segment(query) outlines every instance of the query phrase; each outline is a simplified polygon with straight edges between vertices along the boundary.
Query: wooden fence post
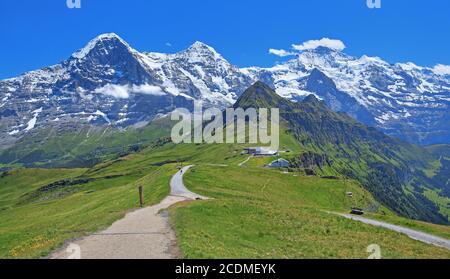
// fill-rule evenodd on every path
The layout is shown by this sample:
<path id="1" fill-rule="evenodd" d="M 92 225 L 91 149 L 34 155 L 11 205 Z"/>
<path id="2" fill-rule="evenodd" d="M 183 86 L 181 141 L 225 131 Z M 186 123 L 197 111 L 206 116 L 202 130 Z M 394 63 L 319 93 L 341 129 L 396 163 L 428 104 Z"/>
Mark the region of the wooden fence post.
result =
<path id="1" fill-rule="evenodd" d="M 144 205 L 143 188 L 143 186 L 139 186 L 139 195 L 140 207 L 142 208 Z"/>

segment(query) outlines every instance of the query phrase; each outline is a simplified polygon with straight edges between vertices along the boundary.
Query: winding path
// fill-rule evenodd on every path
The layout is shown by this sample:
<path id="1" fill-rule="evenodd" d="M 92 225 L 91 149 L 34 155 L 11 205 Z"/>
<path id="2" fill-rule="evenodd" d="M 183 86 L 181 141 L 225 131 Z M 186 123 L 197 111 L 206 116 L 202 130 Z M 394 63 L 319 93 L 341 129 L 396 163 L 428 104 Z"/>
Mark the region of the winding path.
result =
<path id="1" fill-rule="evenodd" d="M 189 191 L 185 186 L 183 182 L 183 176 L 192 166 L 187 166 L 183 168 L 173 176 L 170 182 L 171 191 L 170 195 L 176 197 L 180 197 L 189 199 L 193 200 L 202 199 L 202 200 L 207 199 L 207 198 Z"/>
<path id="2" fill-rule="evenodd" d="M 241 167 L 247 163 L 253 156 L 249 156 L 246 160 L 238 164 L 239 167 Z"/>
<path id="3" fill-rule="evenodd" d="M 429 244 L 445 248 L 450 250 L 450 240 L 449 240 L 426 233 L 395 225 L 380 221 L 375 220 L 353 215 L 347 214 L 333 213 L 349 219 L 384 228 L 401 233 L 408 235 L 410 238 Z"/>
<path id="4" fill-rule="evenodd" d="M 171 194 L 160 203 L 156 205 L 140 209 L 127 214 L 123 219 L 117 221 L 105 230 L 67 244 L 64 248 L 51 254 L 48 258 L 55 259 L 65 259 L 73 257 L 73 249 L 77 249 L 82 259 L 168 259 L 177 258 L 179 254 L 176 243 L 176 236 L 170 225 L 168 214 L 164 210 L 176 203 L 188 200 L 207 199 L 190 191 L 185 186 L 183 182 L 183 175 L 193 166 L 186 166 L 174 175 L 170 182 Z"/>

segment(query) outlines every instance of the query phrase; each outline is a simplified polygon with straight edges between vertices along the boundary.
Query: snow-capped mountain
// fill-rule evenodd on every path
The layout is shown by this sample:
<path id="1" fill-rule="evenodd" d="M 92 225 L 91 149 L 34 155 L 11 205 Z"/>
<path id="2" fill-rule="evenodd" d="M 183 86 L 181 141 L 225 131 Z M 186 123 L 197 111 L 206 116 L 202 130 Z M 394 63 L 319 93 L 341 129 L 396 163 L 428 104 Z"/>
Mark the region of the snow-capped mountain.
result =
<path id="1" fill-rule="evenodd" d="M 130 47 L 125 41 L 115 34 L 103 34 L 92 40 L 82 49 L 76 52 L 68 59 L 57 65 L 24 74 L 16 78 L 8 79 L 0 82 L 0 142 L 10 142 L 21 137 L 36 127 L 44 127 L 49 124 L 72 122 L 86 122 L 96 125 L 109 125 L 121 127 L 149 122 L 157 115 L 167 113 L 178 107 L 192 107 L 192 100 L 203 100 L 207 106 L 226 107 L 253 82 L 251 78 L 229 63 L 212 48 L 200 42 L 196 42 L 186 50 L 175 54 L 141 53 Z"/>
<path id="2" fill-rule="evenodd" d="M 166 54 L 151 52 L 138 52 L 116 34 L 105 34 L 97 37 L 60 64 L 24 74 L 16 78 L 0 81 L 0 142 L 15 141 L 33 129 L 51 124 L 77 121 L 97 125 L 110 125 L 116 127 L 124 127 L 148 122 L 159 114 L 165 114 L 177 107 L 192 107 L 192 100 L 203 100 L 205 105 L 223 108 L 232 104 L 253 82 L 260 80 L 274 87 L 279 95 L 294 100 L 300 100 L 312 93 L 326 102 L 333 110 L 345 112 L 367 124 L 378 127 L 389 134 L 417 143 L 450 143 L 450 76 L 444 72 L 411 64 L 390 64 L 379 58 L 365 56 L 358 58 L 347 55 L 341 51 L 320 47 L 303 51 L 295 58 L 271 68 L 252 67 L 241 69 L 232 65 L 211 47 L 198 41 L 186 50 L 173 54 Z"/>
<path id="3" fill-rule="evenodd" d="M 312 93 L 327 103 L 333 110 L 345 112 L 363 122 L 369 125 L 378 127 L 387 133 L 415 143 L 429 144 L 434 143 L 450 143 L 450 76 L 430 68 L 416 66 L 412 63 L 400 64 L 390 64 L 377 57 L 364 56 L 357 58 L 347 55 L 340 51 L 322 47 L 301 52 L 295 59 L 268 69 L 252 67 L 243 70 L 255 79 L 259 79 L 273 85 L 279 95 L 291 99 L 301 99 Z"/>

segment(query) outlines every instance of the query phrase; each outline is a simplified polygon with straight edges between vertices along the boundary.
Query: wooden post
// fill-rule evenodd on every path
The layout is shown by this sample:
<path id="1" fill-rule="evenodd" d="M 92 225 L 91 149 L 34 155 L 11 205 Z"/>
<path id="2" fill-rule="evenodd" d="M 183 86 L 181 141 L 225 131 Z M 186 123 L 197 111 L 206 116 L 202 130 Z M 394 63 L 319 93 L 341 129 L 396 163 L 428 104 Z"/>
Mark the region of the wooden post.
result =
<path id="1" fill-rule="evenodd" d="M 141 208 L 144 207 L 144 203 L 143 190 L 143 186 L 139 186 L 139 194 L 140 206 Z"/>

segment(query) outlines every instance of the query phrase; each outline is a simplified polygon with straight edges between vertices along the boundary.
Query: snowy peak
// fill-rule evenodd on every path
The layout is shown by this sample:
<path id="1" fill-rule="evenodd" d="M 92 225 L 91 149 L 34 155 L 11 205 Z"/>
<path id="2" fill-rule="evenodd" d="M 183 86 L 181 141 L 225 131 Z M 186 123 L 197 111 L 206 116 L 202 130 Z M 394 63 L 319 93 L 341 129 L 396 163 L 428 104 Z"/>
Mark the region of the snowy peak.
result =
<path id="1" fill-rule="evenodd" d="M 134 50 L 129 46 L 127 42 L 114 33 L 103 34 L 98 36 L 90 41 L 86 46 L 73 54 L 72 57 L 78 59 L 83 59 L 93 54 L 102 55 L 108 55 L 112 51 L 119 49 L 126 50 L 130 52 L 134 52 Z"/>
<path id="2" fill-rule="evenodd" d="M 315 53 L 322 55 L 325 55 L 334 53 L 338 53 L 343 52 L 340 50 L 331 48 L 323 46 L 319 46 L 319 47 L 312 49 L 305 50 L 304 52 L 308 52 Z"/>
<path id="3" fill-rule="evenodd" d="M 204 43 L 197 41 L 193 44 L 187 49 L 177 54 L 177 56 L 183 58 L 187 58 L 191 63 L 200 62 L 208 62 L 221 60 L 219 61 L 225 61 L 225 60 L 215 49 L 208 45 Z"/>
<path id="4" fill-rule="evenodd" d="M 326 47 L 322 46 L 319 46 L 319 47 L 312 49 L 305 50 L 300 53 L 299 52 L 299 57 L 305 56 L 309 56 L 320 57 L 326 59 L 354 59 L 354 58 L 346 54 L 341 50 Z"/>
<path id="5" fill-rule="evenodd" d="M 209 55 L 214 54 L 212 55 L 216 55 L 218 54 L 216 50 L 212 47 L 202 42 L 198 41 L 197 41 L 191 45 L 187 50 L 187 51 L 192 52 L 196 52 L 205 54 Z"/>

